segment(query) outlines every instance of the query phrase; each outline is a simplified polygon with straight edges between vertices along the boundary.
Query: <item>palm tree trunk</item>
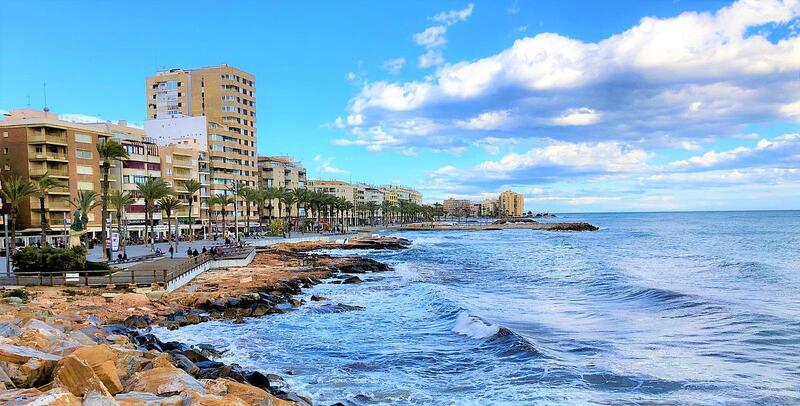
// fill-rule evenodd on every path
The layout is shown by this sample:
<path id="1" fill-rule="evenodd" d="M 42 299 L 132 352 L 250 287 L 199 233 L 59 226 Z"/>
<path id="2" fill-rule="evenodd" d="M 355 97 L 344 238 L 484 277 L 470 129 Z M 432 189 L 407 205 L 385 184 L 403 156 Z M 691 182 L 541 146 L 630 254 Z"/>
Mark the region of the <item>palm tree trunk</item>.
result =
<path id="1" fill-rule="evenodd" d="M 189 234 L 190 242 L 194 240 L 193 226 L 192 215 L 192 196 L 190 196 L 189 201 L 189 213 L 188 211 L 189 217 Z"/>
<path id="2" fill-rule="evenodd" d="M 106 236 L 107 226 L 106 222 L 108 205 L 108 195 L 109 181 L 108 179 L 110 167 L 110 163 L 106 161 L 102 164 L 103 180 L 101 186 L 101 238 L 100 238 L 102 254 L 102 258 L 106 260 L 110 260 L 107 254 L 106 245 Z"/>
<path id="3" fill-rule="evenodd" d="M 39 196 L 40 210 L 40 216 L 41 238 L 41 242 L 42 246 L 47 245 L 46 238 L 47 218 L 45 210 L 45 198 L 44 194 Z"/>
<path id="4" fill-rule="evenodd" d="M 12 253 L 16 247 L 16 220 L 18 209 L 12 207 L 10 218 L 11 237 L 10 246 L 6 246 L 6 255 L 10 258 Z M 13 263 L 9 260 L 9 267 L 7 270 L 7 275 L 10 276 L 13 268 Z"/>

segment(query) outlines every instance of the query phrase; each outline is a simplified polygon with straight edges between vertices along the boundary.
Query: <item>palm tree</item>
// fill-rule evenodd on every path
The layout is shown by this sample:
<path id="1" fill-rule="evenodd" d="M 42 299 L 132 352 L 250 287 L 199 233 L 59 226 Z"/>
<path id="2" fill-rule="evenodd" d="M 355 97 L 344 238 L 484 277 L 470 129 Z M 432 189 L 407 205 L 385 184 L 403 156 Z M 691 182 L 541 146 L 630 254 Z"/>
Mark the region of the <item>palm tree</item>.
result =
<path id="1" fill-rule="evenodd" d="M 267 198 L 265 189 L 258 189 L 253 191 L 251 196 L 253 199 L 257 209 L 258 220 L 259 226 L 259 233 L 264 233 L 263 222 L 262 209 L 264 208 Z"/>
<path id="2" fill-rule="evenodd" d="M 377 212 L 380 207 L 377 203 L 373 201 L 370 201 L 365 204 L 365 209 L 369 214 L 370 218 L 369 220 L 370 226 L 374 226 L 374 220 L 376 212 Z"/>
<path id="3" fill-rule="evenodd" d="M 248 188 L 247 192 L 245 195 L 245 201 L 247 205 L 247 210 L 250 214 L 250 205 L 253 204 L 256 209 L 258 220 L 258 232 L 261 232 L 261 223 L 262 223 L 260 214 L 261 212 L 260 206 L 262 190 Z M 248 224 L 249 227 L 249 221 Z"/>
<path id="4" fill-rule="evenodd" d="M 188 198 L 189 221 L 190 229 L 190 239 L 194 241 L 194 233 L 193 226 L 194 224 L 192 218 L 193 199 L 194 195 L 203 187 L 198 180 L 192 179 L 187 180 L 183 181 L 183 187 L 187 190 Z M 201 207 L 200 215 L 202 216 L 202 209 Z M 201 219 L 201 227 L 202 225 L 202 218 Z"/>
<path id="5" fill-rule="evenodd" d="M 75 207 L 81 210 L 81 230 L 85 230 L 88 224 L 89 219 L 87 214 L 101 204 L 98 201 L 98 196 L 96 192 L 89 190 L 80 190 L 75 198 L 74 202 L 69 202 Z M 85 234 L 83 238 L 87 238 Z M 102 250 L 105 250 L 104 245 Z"/>
<path id="6" fill-rule="evenodd" d="M 135 203 L 136 199 L 130 193 L 118 190 L 114 190 L 111 194 L 109 198 L 109 202 L 114 209 L 115 209 L 117 222 L 117 232 L 121 237 L 122 233 L 122 219 L 124 211 L 127 206 Z M 124 248 L 124 242 L 125 238 L 121 238 Z"/>
<path id="7" fill-rule="evenodd" d="M 274 212 L 273 211 L 274 207 L 273 202 L 277 199 L 279 199 L 280 193 L 279 189 L 272 187 L 267 187 L 263 189 L 265 199 L 267 203 L 267 208 L 269 212 L 269 222 L 272 222 Z"/>
<path id="8" fill-rule="evenodd" d="M 111 139 L 107 139 L 97 143 L 96 147 L 101 164 L 102 179 L 101 182 L 102 206 L 101 211 L 101 236 L 100 240 L 104 259 L 108 260 L 105 247 L 106 237 L 106 223 L 108 207 L 109 173 L 112 162 L 125 160 L 129 158 L 128 153 L 123 145 L 118 141 Z"/>
<path id="9" fill-rule="evenodd" d="M 221 206 L 221 214 L 222 218 L 223 230 L 226 228 L 225 215 L 227 205 L 233 204 L 233 199 L 225 194 L 219 194 L 214 196 L 209 197 L 207 202 L 210 207 L 218 205 Z M 224 231 L 223 234 L 224 237 Z"/>
<path id="10" fill-rule="evenodd" d="M 165 181 L 159 178 L 148 178 L 147 180 L 137 185 L 139 196 L 144 200 L 146 221 L 145 226 L 145 236 L 152 238 L 151 245 L 151 250 L 154 249 L 154 243 L 155 239 L 152 235 L 154 229 L 153 218 L 153 211 L 155 202 L 164 197 L 170 193 L 170 187 Z M 148 234 L 148 220 L 149 218 L 150 234 Z"/>
<path id="11" fill-rule="evenodd" d="M 286 219 L 287 225 L 291 222 L 291 207 L 297 202 L 297 198 L 295 194 L 290 190 L 286 190 L 280 200 L 286 205 L 287 209 L 287 214 Z M 291 228 L 288 229 L 291 230 Z M 289 234 L 290 237 L 290 231 Z"/>
<path id="12" fill-rule="evenodd" d="M 173 194 L 167 194 L 158 200 L 157 205 L 160 209 L 164 211 L 167 217 L 167 231 L 168 241 L 171 247 L 173 240 L 171 230 L 171 226 L 172 216 L 178 209 L 182 204 L 180 200 L 176 198 Z M 177 251 L 178 247 L 178 240 L 175 241 L 174 251 Z M 176 229 L 178 228 L 176 223 Z"/>
<path id="13" fill-rule="evenodd" d="M 232 192 L 233 196 L 234 214 L 234 226 L 236 241 L 239 242 L 238 221 L 238 209 L 237 205 L 238 199 L 244 197 L 248 189 L 244 182 L 239 181 L 228 186 L 228 190 Z"/>
<path id="14" fill-rule="evenodd" d="M 297 188 L 293 190 L 296 199 L 297 209 L 298 219 L 299 217 L 301 204 L 304 209 L 304 217 L 307 217 L 306 206 L 310 197 L 310 193 L 307 189 L 303 188 Z"/>
<path id="15" fill-rule="evenodd" d="M 10 216 L 11 242 L 12 246 L 16 246 L 16 220 L 19 213 L 19 206 L 37 192 L 37 188 L 32 181 L 17 176 L 13 176 L 2 181 L 2 185 L 0 188 L 0 196 L 6 204 L 10 205 Z M 6 247 L 6 255 L 11 256 L 11 247 Z M 11 269 L 7 269 L 7 275 L 10 275 Z"/>
<path id="16" fill-rule="evenodd" d="M 36 187 L 36 193 L 38 196 L 40 208 L 41 240 L 41 245 L 47 245 L 46 237 L 49 227 L 45 205 L 45 200 L 47 195 L 53 188 L 66 187 L 66 184 L 62 181 L 56 178 L 51 177 L 47 171 L 43 175 L 33 182 Z"/>

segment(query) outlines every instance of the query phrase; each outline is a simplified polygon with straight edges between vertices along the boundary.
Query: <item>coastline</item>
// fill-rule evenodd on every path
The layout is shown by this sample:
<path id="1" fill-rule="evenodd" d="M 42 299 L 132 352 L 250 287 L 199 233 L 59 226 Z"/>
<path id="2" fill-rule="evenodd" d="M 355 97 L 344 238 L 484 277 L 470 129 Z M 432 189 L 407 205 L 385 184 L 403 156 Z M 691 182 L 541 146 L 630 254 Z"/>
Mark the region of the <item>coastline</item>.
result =
<path id="1" fill-rule="evenodd" d="M 289 312 L 305 303 L 293 296 L 326 279 L 331 283 L 361 283 L 358 274 L 387 271 L 390 267 L 374 260 L 358 257 L 337 257 L 308 253 L 312 250 L 327 248 L 356 249 L 405 249 L 409 241 L 396 238 L 355 238 L 345 242 L 321 241 L 281 244 L 259 251 L 252 263 L 245 267 L 207 271 L 183 287 L 169 294 L 145 288 L 124 291 L 92 288 L 38 287 L 25 289 L 32 296 L 29 303 L 8 298 L 0 307 L 0 384 L 5 391 L 0 394 L 0 403 L 25 403 L 36 400 L 55 399 L 62 404 L 80 404 L 79 399 L 103 399 L 125 405 L 137 405 L 157 401 L 161 404 L 236 404 L 311 405 L 312 401 L 291 391 L 280 376 L 245 370 L 235 364 L 227 365 L 214 361 L 217 351 L 209 346 L 191 346 L 176 342 L 162 342 L 149 330 L 153 324 L 172 329 L 213 320 L 230 320 L 237 324 L 247 317 L 258 317 Z M 331 305 L 343 311 L 360 309 L 338 302 Z M 316 301 L 328 300 L 322 297 L 311 297 Z"/>

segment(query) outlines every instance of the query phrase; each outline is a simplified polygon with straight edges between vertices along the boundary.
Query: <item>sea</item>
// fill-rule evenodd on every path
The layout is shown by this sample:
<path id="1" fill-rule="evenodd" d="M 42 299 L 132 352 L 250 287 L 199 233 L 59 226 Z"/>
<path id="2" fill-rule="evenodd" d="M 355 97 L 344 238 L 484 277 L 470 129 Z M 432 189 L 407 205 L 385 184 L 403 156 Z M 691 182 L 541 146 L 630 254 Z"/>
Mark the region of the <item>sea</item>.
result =
<path id="1" fill-rule="evenodd" d="M 170 331 L 157 329 L 160 339 L 212 344 L 225 351 L 221 361 L 284 376 L 293 391 L 310 397 L 317 406 L 340 402 L 347 405 L 614 405 L 618 404 L 779 405 L 800 404 L 800 212 L 796 211 L 566 214 L 550 221 L 587 221 L 601 228 L 596 232 L 553 232 L 528 230 L 395 232 L 386 234 L 412 239 L 412 248 L 401 251 L 327 251 L 332 255 L 363 255 L 392 265 L 393 272 L 363 275 L 364 283 L 349 285 L 324 283 L 302 292 L 307 304 L 289 313 L 245 320 L 243 325 L 218 320 Z M 311 294 L 326 296 L 330 301 L 310 302 Z M 337 304 L 361 306 L 364 310 L 348 310 Z"/>

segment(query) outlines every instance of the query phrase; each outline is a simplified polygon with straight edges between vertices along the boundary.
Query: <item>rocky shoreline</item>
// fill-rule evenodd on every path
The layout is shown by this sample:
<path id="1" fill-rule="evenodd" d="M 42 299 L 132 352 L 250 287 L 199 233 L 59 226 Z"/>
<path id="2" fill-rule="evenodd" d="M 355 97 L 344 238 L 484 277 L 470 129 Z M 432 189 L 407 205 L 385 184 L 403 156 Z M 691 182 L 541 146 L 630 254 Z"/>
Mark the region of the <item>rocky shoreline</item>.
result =
<path id="1" fill-rule="evenodd" d="M 190 346 L 177 342 L 162 342 L 151 331 L 152 324 L 172 329 L 213 320 L 230 320 L 243 323 L 245 317 L 258 317 L 287 312 L 304 304 L 303 300 L 295 298 L 304 289 L 320 283 L 360 283 L 359 274 L 387 271 L 389 267 L 372 259 L 357 257 L 334 257 L 308 252 L 317 249 L 405 249 L 411 243 L 407 240 L 394 238 L 358 238 L 343 242 L 323 242 L 282 244 L 258 253 L 252 264 L 245 267 L 205 272 L 179 290 L 166 295 L 157 289 L 132 289 L 125 292 L 86 288 L 29 288 L 24 291 L 32 298 L 26 303 L 19 297 L 5 298 L 0 306 L 0 404 L 92 405 L 312 405 L 311 400 L 292 392 L 280 376 L 247 370 L 235 364 L 228 365 L 214 360 L 221 354 L 209 345 Z M 331 304 L 332 311 L 353 311 L 361 308 L 340 303 Z M 324 297 L 312 296 L 311 301 L 326 301 Z"/>

